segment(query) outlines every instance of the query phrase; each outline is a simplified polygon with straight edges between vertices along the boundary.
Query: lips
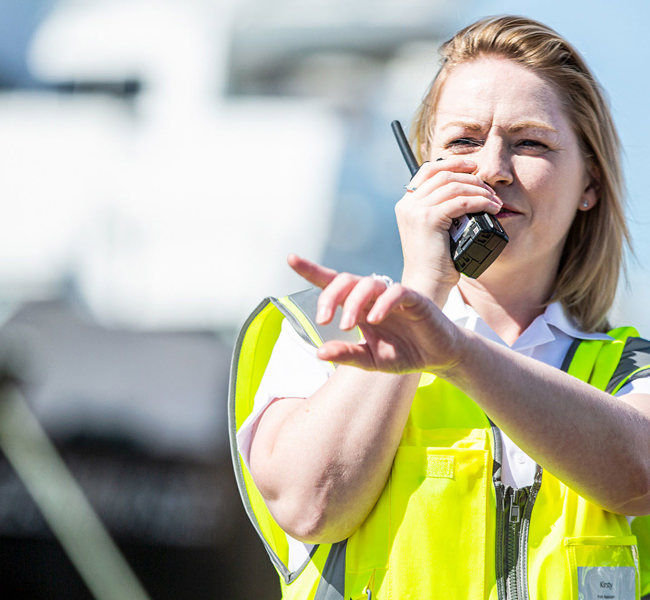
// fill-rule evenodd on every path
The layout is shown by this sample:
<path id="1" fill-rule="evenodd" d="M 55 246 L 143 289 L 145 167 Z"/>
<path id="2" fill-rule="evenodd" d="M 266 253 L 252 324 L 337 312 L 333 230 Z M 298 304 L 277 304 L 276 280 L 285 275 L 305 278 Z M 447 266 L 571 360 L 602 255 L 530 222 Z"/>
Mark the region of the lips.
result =
<path id="1" fill-rule="evenodd" d="M 503 205 L 500 211 L 496 216 L 498 217 L 496 218 L 502 218 L 506 217 L 521 214 L 520 212 L 507 205 Z"/>

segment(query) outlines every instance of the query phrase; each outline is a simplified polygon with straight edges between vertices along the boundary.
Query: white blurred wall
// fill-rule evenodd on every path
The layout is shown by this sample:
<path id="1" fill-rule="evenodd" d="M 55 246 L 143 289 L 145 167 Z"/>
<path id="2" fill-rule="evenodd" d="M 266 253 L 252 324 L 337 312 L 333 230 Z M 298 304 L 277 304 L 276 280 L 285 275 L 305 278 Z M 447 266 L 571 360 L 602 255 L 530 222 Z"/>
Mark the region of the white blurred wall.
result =
<path id="1" fill-rule="evenodd" d="M 34 71 L 43 81 L 115 81 L 136 77 L 144 87 L 132 103 L 98 94 L 63 94 L 38 90 L 0 94 L 0 187 L 4 217 L 0 223 L 0 294 L 7 305 L 38 295 L 52 294 L 63 281 L 72 279 L 93 312 L 104 321 L 147 327 L 234 327 L 264 294 L 295 288 L 299 283 L 284 265 L 289 250 L 319 257 L 331 217 L 333 187 L 342 140 L 341 121 L 332 109 L 320 102 L 256 98 L 236 102 L 223 97 L 231 7 L 207 2 L 116 2 L 61 2 L 35 34 L 29 56 Z"/>

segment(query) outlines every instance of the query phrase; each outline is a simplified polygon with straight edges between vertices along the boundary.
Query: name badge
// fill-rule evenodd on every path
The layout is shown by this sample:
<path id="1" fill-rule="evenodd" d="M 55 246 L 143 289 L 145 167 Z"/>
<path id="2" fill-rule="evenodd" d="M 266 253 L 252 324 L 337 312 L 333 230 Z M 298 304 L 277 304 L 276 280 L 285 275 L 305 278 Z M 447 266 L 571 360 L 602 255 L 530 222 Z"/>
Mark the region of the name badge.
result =
<path id="1" fill-rule="evenodd" d="M 580 600 L 636 600 L 636 571 L 634 567 L 578 567 L 578 591 Z"/>

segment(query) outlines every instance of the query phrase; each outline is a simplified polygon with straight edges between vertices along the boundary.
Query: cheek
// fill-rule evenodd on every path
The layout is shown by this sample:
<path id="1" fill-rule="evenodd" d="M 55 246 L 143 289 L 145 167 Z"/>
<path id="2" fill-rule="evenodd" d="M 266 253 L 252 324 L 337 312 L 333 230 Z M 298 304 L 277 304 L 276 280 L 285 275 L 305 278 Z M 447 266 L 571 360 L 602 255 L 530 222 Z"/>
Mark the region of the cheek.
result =
<path id="1" fill-rule="evenodd" d="M 578 205 L 582 189 L 577 174 L 565 168 L 558 168 L 548 161 L 542 160 L 538 161 L 532 161 L 522 166 L 518 171 L 520 182 L 527 192 L 536 211 L 551 212 L 559 217 L 565 215 L 571 219 L 574 215 Z"/>
<path id="2" fill-rule="evenodd" d="M 537 160 L 522 161 L 517 166 L 517 177 L 522 187 L 529 197 L 530 201 L 536 204 L 541 202 L 546 205 L 545 199 L 556 197 L 559 186 L 556 177 L 553 176 L 553 170 L 545 161 Z"/>

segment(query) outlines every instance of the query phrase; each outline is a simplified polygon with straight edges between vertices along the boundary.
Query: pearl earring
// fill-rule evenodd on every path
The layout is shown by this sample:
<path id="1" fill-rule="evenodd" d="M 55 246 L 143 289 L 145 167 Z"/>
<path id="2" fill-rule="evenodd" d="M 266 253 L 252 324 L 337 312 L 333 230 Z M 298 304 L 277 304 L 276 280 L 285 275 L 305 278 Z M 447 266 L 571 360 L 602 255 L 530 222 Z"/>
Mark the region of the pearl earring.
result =
<path id="1" fill-rule="evenodd" d="M 582 204 L 583 208 L 587 208 L 589 207 L 589 203 L 586 199 Z"/>

